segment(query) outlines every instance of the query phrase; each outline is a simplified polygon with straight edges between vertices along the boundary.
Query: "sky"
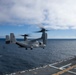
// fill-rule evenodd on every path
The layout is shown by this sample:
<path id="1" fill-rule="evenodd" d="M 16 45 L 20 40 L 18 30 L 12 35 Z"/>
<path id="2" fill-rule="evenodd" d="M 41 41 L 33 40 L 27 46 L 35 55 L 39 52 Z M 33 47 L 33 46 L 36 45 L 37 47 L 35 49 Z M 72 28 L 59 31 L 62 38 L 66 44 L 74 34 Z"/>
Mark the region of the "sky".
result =
<path id="1" fill-rule="evenodd" d="M 31 34 L 32 37 L 37 38 L 35 37 L 40 37 L 41 34 L 37 33 L 34 33 L 34 31 L 37 31 L 41 29 L 38 27 L 42 26 L 47 29 L 51 31 L 47 32 L 48 34 L 48 38 L 76 38 L 76 0 L 0 0 L 0 38 L 5 37 L 5 35 L 12 33 L 13 33 L 17 36 L 15 37 L 20 37 L 21 34 L 25 34 L 26 33 Z"/>

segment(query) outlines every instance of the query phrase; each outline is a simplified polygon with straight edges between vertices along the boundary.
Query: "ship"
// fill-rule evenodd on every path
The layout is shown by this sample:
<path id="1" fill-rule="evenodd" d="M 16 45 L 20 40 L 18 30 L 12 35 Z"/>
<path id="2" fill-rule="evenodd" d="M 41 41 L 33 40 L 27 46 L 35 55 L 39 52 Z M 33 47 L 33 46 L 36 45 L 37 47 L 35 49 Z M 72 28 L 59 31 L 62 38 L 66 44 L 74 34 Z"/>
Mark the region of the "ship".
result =
<path id="1" fill-rule="evenodd" d="M 50 64 L 42 66 L 44 67 L 39 67 L 32 69 L 22 71 L 14 72 L 16 73 L 6 74 L 7 75 L 76 75 L 76 56 L 69 58 L 65 60 L 59 61 L 61 62 L 57 62 Z"/>

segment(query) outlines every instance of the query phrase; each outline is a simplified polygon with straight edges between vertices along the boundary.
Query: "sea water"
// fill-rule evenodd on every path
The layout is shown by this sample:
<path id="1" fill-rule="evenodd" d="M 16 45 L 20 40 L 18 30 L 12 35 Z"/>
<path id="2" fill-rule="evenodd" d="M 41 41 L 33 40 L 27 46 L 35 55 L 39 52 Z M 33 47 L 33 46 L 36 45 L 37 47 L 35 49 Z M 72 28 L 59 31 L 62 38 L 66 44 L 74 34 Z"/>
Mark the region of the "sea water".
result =
<path id="1" fill-rule="evenodd" d="M 15 72 L 19 71 L 26 70 L 42 66 L 56 62 L 67 59 L 76 55 L 76 40 L 74 39 L 51 39 L 47 40 L 47 47 L 46 45 L 45 49 L 41 48 L 35 48 L 32 50 L 28 49 L 27 51 L 25 48 L 19 48 L 19 46 L 15 44 L 5 44 L 5 39 L 0 39 L 0 75 L 3 74 Z"/>

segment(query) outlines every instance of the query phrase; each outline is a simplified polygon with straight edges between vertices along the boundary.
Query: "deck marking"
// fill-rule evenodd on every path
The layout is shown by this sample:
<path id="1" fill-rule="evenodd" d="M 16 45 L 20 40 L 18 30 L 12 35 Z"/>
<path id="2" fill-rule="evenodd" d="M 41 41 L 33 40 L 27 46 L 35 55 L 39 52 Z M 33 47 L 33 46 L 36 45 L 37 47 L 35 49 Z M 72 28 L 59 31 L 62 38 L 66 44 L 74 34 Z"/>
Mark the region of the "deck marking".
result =
<path id="1" fill-rule="evenodd" d="M 51 67 L 56 69 L 60 69 L 59 68 L 52 65 L 48 65 Z"/>
<path id="2" fill-rule="evenodd" d="M 21 71 L 20 73 L 25 73 L 25 71 Z"/>
<path id="3" fill-rule="evenodd" d="M 76 72 L 70 71 L 68 71 L 69 73 L 76 74 Z"/>
<path id="4" fill-rule="evenodd" d="M 70 70 L 74 68 L 76 68 L 76 65 L 74 65 L 68 68 L 58 72 L 54 74 L 51 75 L 59 75 L 69 71 Z"/>
<path id="5" fill-rule="evenodd" d="M 17 73 L 11 73 L 14 75 Z"/>
<path id="6" fill-rule="evenodd" d="M 54 65 L 59 63 L 57 61 L 56 63 L 50 64 L 48 65 Z"/>
<path id="7" fill-rule="evenodd" d="M 62 70 L 66 67 L 71 65 L 72 63 L 65 65 L 59 68 L 60 69 Z"/>

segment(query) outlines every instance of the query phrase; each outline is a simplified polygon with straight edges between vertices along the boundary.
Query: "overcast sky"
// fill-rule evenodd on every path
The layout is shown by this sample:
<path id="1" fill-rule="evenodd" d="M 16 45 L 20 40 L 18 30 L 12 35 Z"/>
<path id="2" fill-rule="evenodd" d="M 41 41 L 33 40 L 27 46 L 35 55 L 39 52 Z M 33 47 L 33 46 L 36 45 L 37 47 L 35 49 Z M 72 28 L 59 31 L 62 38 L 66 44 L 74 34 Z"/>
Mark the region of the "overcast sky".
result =
<path id="1" fill-rule="evenodd" d="M 76 0 L 0 0 L 0 37 L 1 37 L 12 32 L 14 32 L 16 35 L 21 34 L 27 33 L 31 33 L 32 31 L 39 30 L 38 27 L 41 24 L 46 28 L 52 31 L 48 32 L 49 38 L 76 38 Z M 38 36 L 37 33 L 36 35 Z"/>

